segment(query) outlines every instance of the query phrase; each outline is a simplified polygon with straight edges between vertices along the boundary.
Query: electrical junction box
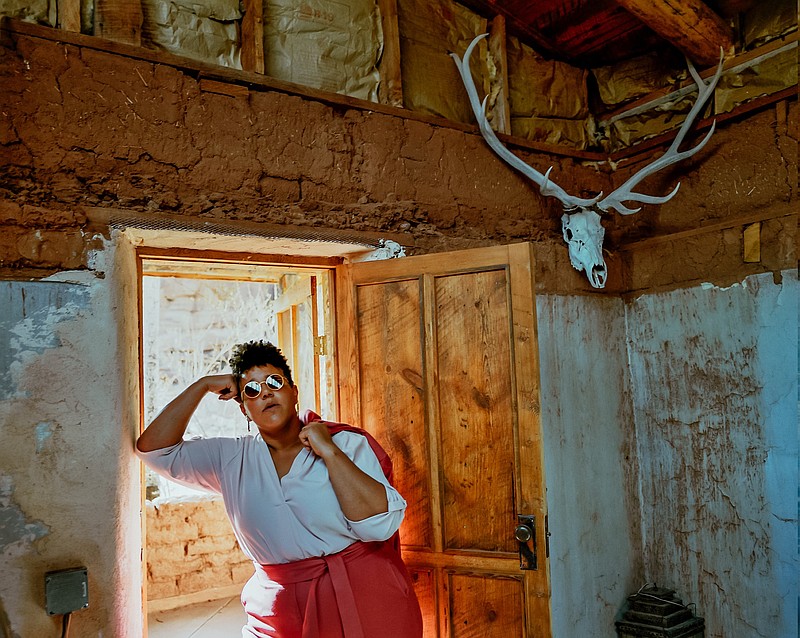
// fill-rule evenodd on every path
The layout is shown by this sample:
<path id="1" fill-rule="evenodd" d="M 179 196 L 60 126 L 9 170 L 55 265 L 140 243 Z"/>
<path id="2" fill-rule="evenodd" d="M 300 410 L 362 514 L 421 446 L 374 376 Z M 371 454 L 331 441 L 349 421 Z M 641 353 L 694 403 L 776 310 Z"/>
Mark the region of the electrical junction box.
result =
<path id="1" fill-rule="evenodd" d="M 88 607 L 88 573 L 85 567 L 48 572 L 45 575 L 46 612 L 50 615 L 62 615 Z"/>

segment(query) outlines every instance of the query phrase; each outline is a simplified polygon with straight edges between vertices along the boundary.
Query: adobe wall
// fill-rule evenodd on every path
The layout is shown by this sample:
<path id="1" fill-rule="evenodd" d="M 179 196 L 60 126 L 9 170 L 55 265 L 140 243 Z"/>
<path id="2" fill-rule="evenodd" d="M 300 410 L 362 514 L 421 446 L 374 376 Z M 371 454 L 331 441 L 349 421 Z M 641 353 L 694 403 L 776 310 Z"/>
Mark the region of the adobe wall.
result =
<path id="1" fill-rule="evenodd" d="M 561 236 L 559 202 L 540 196 L 532 184 L 495 157 L 478 134 L 440 120 L 403 117 L 404 112 L 353 100 L 321 101 L 273 89 L 268 83 L 244 82 L 257 77 L 240 73 L 236 85 L 218 83 L 199 65 L 170 66 L 139 58 L 143 50 L 114 44 L 113 53 L 96 49 L 99 39 L 73 35 L 60 42 L 18 33 L 6 33 L 3 69 L 3 116 L 0 126 L 0 219 L 8 231 L 0 239 L 0 269 L 14 277 L 87 266 L 88 251 L 97 246 L 96 232 L 108 237 L 107 225 L 89 223 L 100 212 L 119 210 L 145 218 L 161 215 L 232 224 L 254 222 L 314 229 L 379 233 L 409 247 L 407 252 L 454 249 L 496 243 L 535 241 L 541 256 L 537 281 L 540 289 L 556 292 L 592 292 L 582 275 L 571 268 Z M 694 276 L 711 240 L 702 233 L 694 248 L 700 263 L 672 259 L 671 251 L 660 248 L 650 260 L 629 243 L 707 226 L 712 236 L 720 235 L 714 223 L 730 223 L 738 231 L 753 214 L 769 219 L 766 244 L 795 232 L 782 216 L 791 213 L 797 186 L 797 100 L 758 109 L 749 118 L 723 121 L 708 146 L 697 156 L 644 181 L 641 191 L 663 195 L 681 181 L 680 194 L 663 206 L 646 206 L 637 216 L 611 216 L 604 220 L 609 277 L 607 293 L 674 285 Z M 552 178 L 570 193 L 585 196 L 610 190 L 643 164 L 640 158 L 623 159 L 613 173 L 610 164 L 586 165 L 569 158 L 518 149 L 518 154 L 541 170 L 553 165 Z M 713 277 L 734 277 L 786 266 L 785 244 L 767 252 L 763 265 L 746 266 L 732 255 L 712 270 Z M 27 26 L 28 31 L 53 37 L 54 30 Z"/>
<path id="2" fill-rule="evenodd" d="M 5 52 L 2 73 L 5 117 L 2 132 L 4 198 L 0 215 L 8 228 L 0 247 L 3 270 L 86 267 L 88 207 L 123 209 L 143 215 L 163 213 L 212 221 L 245 222 L 384 233 L 417 250 L 445 249 L 525 240 L 560 239 L 559 206 L 538 198 L 530 185 L 492 156 L 479 136 L 410 119 L 325 103 L 255 85 L 240 98 L 222 94 L 192 71 L 43 39 L 14 35 Z M 608 180 L 566 158 L 546 158 L 555 163 L 566 188 L 601 190 Z M 75 35 L 73 41 L 97 42 Z"/>
<path id="3" fill-rule="evenodd" d="M 147 592 L 149 601 L 185 596 L 203 591 L 224 589 L 236 586 L 240 589 L 253 573 L 253 563 L 243 555 L 234 536 L 220 498 L 198 496 L 146 501 L 147 535 L 146 567 L 148 583 Z"/>

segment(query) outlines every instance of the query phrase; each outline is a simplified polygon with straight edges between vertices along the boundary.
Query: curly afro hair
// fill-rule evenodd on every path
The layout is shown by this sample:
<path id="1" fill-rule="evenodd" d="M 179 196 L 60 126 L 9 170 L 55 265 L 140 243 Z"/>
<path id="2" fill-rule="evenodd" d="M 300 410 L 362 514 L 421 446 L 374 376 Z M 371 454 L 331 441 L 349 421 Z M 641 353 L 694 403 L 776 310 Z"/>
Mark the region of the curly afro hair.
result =
<path id="1" fill-rule="evenodd" d="M 290 368 L 286 359 L 281 350 L 269 341 L 259 340 L 238 344 L 233 347 L 229 363 L 233 374 L 238 381 L 248 370 L 258 366 L 270 365 L 280 369 L 290 385 L 294 385 Z"/>

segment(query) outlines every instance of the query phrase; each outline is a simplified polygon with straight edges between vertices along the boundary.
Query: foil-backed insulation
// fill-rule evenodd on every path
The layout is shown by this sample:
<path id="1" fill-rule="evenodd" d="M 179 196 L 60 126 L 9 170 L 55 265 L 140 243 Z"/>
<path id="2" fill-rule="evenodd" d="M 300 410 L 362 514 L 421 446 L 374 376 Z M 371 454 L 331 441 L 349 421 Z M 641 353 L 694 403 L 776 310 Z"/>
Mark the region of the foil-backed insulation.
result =
<path id="1" fill-rule="evenodd" d="M 487 30 L 487 21 L 461 5 L 449 0 L 398 0 L 398 16 L 399 22 L 404 103 L 405 107 L 411 110 L 447 118 L 455 121 L 469 123 L 474 121 L 467 97 L 456 66 L 448 53 L 455 52 L 461 55 L 473 39 Z M 476 59 L 473 64 L 476 86 L 487 88 L 483 78 L 487 78 L 485 46 L 482 42 L 480 49 L 480 63 Z"/>
<path id="2" fill-rule="evenodd" d="M 242 16 L 239 0 L 210 0 L 201 4 L 187 0 L 141 0 L 144 19 L 142 29 L 143 44 L 196 60 L 241 70 L 240 55 L 241 51 L 240 26 Z"/>
<path id="3" fill-rule="evenodd" d="M 382 49 L 383 37 L 379 12 L 375 0 L 350 0 L 346 2 L 327 0 L 264 0 L 264 29 L 265 71 L 269 76 L 314 88 L 377 102 L 380 77 L 377 67 Z"/>
<path id="4" fill-rule="evenodd" d="M 534 141 L 568 146 L 583 150 L 592 143 L 594 136 L 594 121 L 590 113 L 587 82 L 588 71 L 561 62 L 545 59 L 515 37 L 507 37 L 507 48 L 509 87 L 509 104 L 511 116 L 511 133 L 515 136 Z"/>

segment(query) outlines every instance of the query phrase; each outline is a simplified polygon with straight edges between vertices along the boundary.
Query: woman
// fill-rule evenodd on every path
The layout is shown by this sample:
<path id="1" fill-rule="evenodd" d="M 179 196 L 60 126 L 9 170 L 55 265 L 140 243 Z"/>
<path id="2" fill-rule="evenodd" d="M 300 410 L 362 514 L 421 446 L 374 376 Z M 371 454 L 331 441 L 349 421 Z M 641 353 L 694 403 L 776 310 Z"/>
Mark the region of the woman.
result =
<path id="1" fill-rule="evenodd" d="M 248 618 L 242 635 L 287 638 L 419 638 L 422 634 L 420 609 L 407 571 L 400 558 L 397 532 L 407 504 L 390 483 L 390 464 L 379 444 L 361 429 L 323 422 L 310 411 L 301 417 L 297 412 L 298 393 L 285 357 L 272 343 L 261 341 L 236 345 L 230 363 L 233 373 L 205 376 L 192 384 L 162 410 L 141 435 L 136 444 L 138 456 L 152 469 L 178 482 L 220 493 L 240 546 L 257 568 L 244 588 L 241 599 Z M 223 400 L 236 399 L 244 416 L 258 428 L 257 436 L 182 440 L 189 420 L 204 396 L 210 391 Z"/>

